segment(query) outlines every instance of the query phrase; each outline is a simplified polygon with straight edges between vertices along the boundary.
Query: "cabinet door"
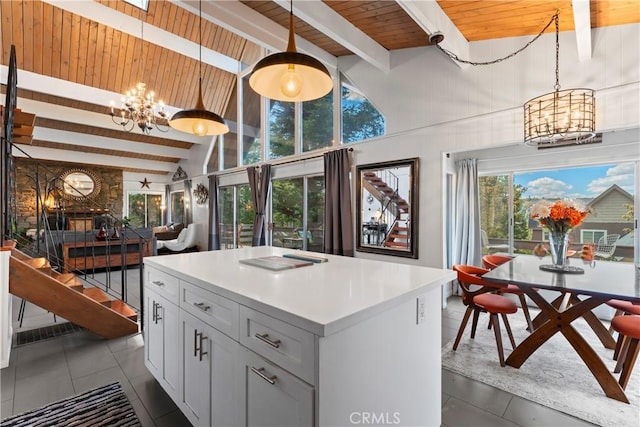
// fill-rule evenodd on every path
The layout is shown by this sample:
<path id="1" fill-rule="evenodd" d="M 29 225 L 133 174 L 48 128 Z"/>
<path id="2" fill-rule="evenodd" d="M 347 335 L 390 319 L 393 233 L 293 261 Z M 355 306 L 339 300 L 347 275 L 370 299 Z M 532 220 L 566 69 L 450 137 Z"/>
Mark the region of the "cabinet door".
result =
<path id="1" fill-rule="evenodd" d="M 185 312 L 180 310 L 180 322 L 182 326 L 183 346 L 182 344 L 183 358 L 182 391 L 181 407 L 184 413 L 193 425 L 201 427 L 210 426 L 210 414 L 211 380 L 209 332 L 210 327 L 200 320 Z"/>
<path id="2" fill-rule="evenodd" d="M 145 365 L 152 374 L 158 380 L 162 378 L 162 369 L 164 361 L 164 335 L 162 322 L 158 322 L 156 317 L 158 296 L 153 292 L 145 289 L 144 323 L 145 325 L 144 335 L 145 347 Z"/>
<path id="3" fill-rule="evenodd" d="M 314 419 L 313 407 L 314 395 L 314 388 L 296 377 L 270 363 L 265 359 L 249 350 L 243 349 L 242 353 L 243 371 L 242 375 L 243 383 L 242 398 L 246 411 L 243 424 L 247 426 L 272 426 L 276 427 L 293 426 L 312 426 Z"/>
<path id="4" fill-rule="evenodd" d="M 176 345 L 179 341 L 179 327 L 178 308 L 151 290 L 145 289 L 145 365 L 170 395 L 176 399 L 179 395 L 179 349 Z"/>

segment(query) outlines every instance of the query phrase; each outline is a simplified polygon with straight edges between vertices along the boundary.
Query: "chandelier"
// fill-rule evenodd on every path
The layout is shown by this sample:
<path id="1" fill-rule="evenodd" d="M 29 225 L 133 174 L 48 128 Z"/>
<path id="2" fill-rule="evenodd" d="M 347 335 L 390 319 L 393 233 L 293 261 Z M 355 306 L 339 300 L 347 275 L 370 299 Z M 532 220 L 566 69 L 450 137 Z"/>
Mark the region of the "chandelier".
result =
<path id="1" fill-rule="evenodd" d="M 535 146 L 552 144 L 560 142 L 568 142 L 583 143 L 595 137 L 595 99 L 594 90 L 581 88 L 576 89 L 560 90 L 559 77 L 559 15 L 554 15 L 556 32 L 556 53 L 555 82 L 554 91 L 532 99 L 524 104 L 524 144 Z"/>
<path id="2" fill-rule="evenodd" d="M 136 86 L 125 93 L 121 99 L 121 105 L 118 109 L 112 100 L 110 106 L 110 115 L 113 122 L 118 125 L 122 126 L 124 130 L 130 132 L 137 126 L 142 132 L 148 135 L 154 127 L 162 132 L 166 132 L 170 129 L 167 120 L 167 116 L 164 103 L 160 100 L 156 102 L 155 97 L 155 93 L 151 91 L 147 93 L 146 88 L 146 84 L 140 81 Z M 141 49 L 139 61 L 140 65 L 140 75 L 144 76 L 144 70 L 143 63 L 145 59 L 144 54 L 144 21 L 141 17 Z M 159 111 L 155 110 L 159 107 Z"/>
<path id="3" fill-rule="evenodd" d="M 140 130 L 149 135 L 154 127 L 162 132 L 166 132 L 170 129 L 167 123 L 167 114 L 165 110 L 165 104 L 161 101 L 155 102 L 155 95 L 153 91 L 146 93 L 146 83 L 139 82 L 136 87 L 126 92 L 121 101 L 122 103 L 120 108 L 116 109 L 114 102 L 111 102 L 110 115 L 114 123 L 122 126 L 125 131 L 132 131 L 136 124 Z M 159 111 L 155 112 L 158 107 Z"/>

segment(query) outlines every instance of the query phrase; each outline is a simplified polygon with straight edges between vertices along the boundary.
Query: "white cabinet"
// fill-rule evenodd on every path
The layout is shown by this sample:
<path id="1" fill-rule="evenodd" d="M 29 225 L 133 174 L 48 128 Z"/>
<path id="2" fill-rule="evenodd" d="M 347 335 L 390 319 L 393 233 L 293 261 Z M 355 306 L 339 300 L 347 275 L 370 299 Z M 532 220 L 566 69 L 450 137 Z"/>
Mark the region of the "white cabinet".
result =
<path id="1" fill-rule="evenodd" d="M 294 426 L 301 427 L 314 425 L 314 388 L 253 352 L 243 348 L 241 356 L 243 389 L 241 393 L 242 405 L 247 410 L 242 414 L 245 418 L 241 425 L 252 426 L 270 426 L 277 427 Z"/>
<path id="2" fill-rule="evenodd" d="M 183 341 L 181 346 L 183 352 L 182 397 L 179 403 L 183 412 L 194 426 L 229 426 L 238 425 L 240 414 L 239 397 L 238 393 L 239 385 L 237 374 L 238 344 L 228 337 L 187 312 L 181 310 L 180 319 Z"/>
<path id="3" fill-rule="evenodd" d="M 176 398 L 180 395 L 179 366 L 179 349 L 176 344 L 178 335 L 179 320 L 178 307 L 156 293 L 147 289 L 145 293 L 145 310 L 144 314 L 145 326 L 145 365 L 159 382 L 171 397 Z"/>

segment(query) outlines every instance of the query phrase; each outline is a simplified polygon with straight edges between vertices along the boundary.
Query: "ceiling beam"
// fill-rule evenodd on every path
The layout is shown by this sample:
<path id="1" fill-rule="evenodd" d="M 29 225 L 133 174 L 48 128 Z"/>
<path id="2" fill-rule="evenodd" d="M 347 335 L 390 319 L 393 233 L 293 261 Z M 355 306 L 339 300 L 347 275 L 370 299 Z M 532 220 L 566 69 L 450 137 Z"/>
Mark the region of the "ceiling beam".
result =
<path id="1" fill-rule="evenodd" d="M 578 57 L 580 62 L 586 61 L 591 59 L 592 55 L 591 30 L 590 5 L 590 0 L 572 0 L 572 4 L 574 20 Z"/>
<path id="2" fill-rule="evenodd" d="M 326 35 L 352 52 L 379 69 L 386 73 L 390 70 L 390 52 L 356 27 L 320 0 L 310 0 L 295 3 L 294 11 L 294 15 Z M 289 0 L 272 0 L 287 11 L 290 6 Z"/>
<path id="3" fill-rule="evenodd" d="M 438 32 L 444 34 L 444 39 L 439 45 L 443 48 L 454 53 L 460 58 L 470 58 L 470 48 L 469 43 L 458 29 L 440 7 L 435 0 L 422 1 L 408 0 L 395 0 L 409 16 L 429 35 Z M 469 64 L 464 64 L 454 61 L 460 68 L 465 69 L 469 67 Z"/>
<path id="4" fill-rule="evenodd" d="M 215 1 L 203 2 L 202 6 L 203 16 L 208 20 L 258 45 L 273 51 L 284 51 L 287 45 L 288 37 L 288 30 L 277 23 L 271 20 L 236 0 L 227 0 L 225 1 Z M 329 68 L 337 69 L 337 58 L 324 50 L 302 38 L 296 36 L 296 44 L 299 51 L 310 55 L 321 61 Z M 193 0 L 168 0 L 194 13 L 198 13 L 198 2 Z"/>
<path id="5" fill-rule="evenodd" d="M 141 21 L 133 17 L 93 1 L 44 0 L 44 2 L 69 12 L 86 18 L 138 38 L 140 37 Z M 170 50 L 199 61 L 200 45 L 169 32 L 149 24 L 142 23 L 145 41 Z M 210 65 L 236 75 L 240 70 L 240 63 L 235 59 L 210 49 L 202 47 L 202 61 Z"/>

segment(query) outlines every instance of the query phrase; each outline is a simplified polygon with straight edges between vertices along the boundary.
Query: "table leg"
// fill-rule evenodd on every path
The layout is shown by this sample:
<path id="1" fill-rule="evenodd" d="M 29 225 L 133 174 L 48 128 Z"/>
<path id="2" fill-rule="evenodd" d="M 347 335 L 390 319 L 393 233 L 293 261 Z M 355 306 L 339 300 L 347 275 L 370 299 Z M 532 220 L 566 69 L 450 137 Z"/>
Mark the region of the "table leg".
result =
<path id="1" fill-rule="evenodd" d="M 592 296 L 584 300 L 576 299 L 577 303 L 562 312 L 559 308 L 548 302 L 536 291 L 532 289 L 524 289 L 527 294 L 541 310 L 548 321 L 538 328 L 519 344 L 506 360 L 506 364 L 519 369 L 525 361 L 543 344 L 555 334 L 560 331 L 576 351 L 597 380 L 608 397 L 627 403 L 628 399 L 620 386 L 599 357 L 579 333 L 571 326 L 571 322 L 600 305 L 609 299 Z"/>
<path id="2" fill-rule="evenodd" d="M 588 311 L 582 316 L 600 340 L 604 347 L 608 349 L 614 349 L 616 345 L 616 342 L 611 334 L 608 330 L 597 317 L 592 311 Z M 574 305 L 583 302 L 576 295 L 572 295 L 571 300 L 571 304 Z"/>

